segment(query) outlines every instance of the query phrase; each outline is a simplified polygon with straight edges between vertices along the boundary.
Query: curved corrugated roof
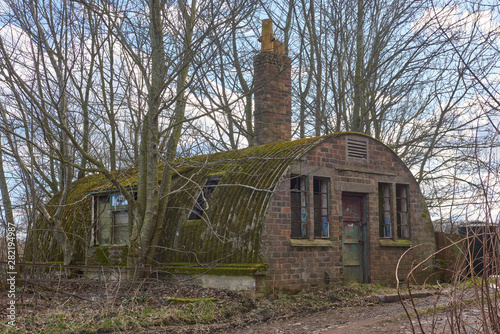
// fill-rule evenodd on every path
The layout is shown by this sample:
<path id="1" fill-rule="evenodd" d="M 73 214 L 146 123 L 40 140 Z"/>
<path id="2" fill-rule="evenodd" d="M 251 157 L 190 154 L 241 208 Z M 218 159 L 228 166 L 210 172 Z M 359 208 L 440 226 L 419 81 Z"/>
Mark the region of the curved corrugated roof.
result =
<path id="1" fill-rule="evenodd" d="M 264 145 L 183 160 L 176 169 L 181 174 L 174 177 L 172 189 L 184 189 L 169 198 L 166 220 L 166 232 L 164 238 L 165 249 L 157 257 L 160 262 L 197 262 L 206 263 L 214 261 L 223 261 L 229 263 L 254 263 L 260 261 L 260 236 L 263 218 L 275 187 L 292 162 L 299 158 L 316 145 L 333 135 Z M 209 178 L 217 175 L 222 177 L 209 200 L 209 206 L 200 220 L 187 221 L 202 187 Z"/>
<path id="2" fill-rule="evenodd" d="M 158 259 L 162 262 L 173 262 L 194 261 L 207 262 L 224 259 L 227 263 L 236 262 L 250 263 L 259 261 L 260 235 L 262 220 L 274 188 L 292 162 L 323 141 L 334 136 L 331 135 L 270 144 L 177 160 L 173 167 L 176 171 L 172 185 L 173 193 L 169 196 L 165 227 L 164 248 L 159 252 Z M 85 250 L 90 237 L 91 219 L 91 194 L 111 190 L 114 186 L 101 174 L 95 174 L 74 182 L 63 215 L 65 227 L 75 247 L 75 256 L 78 262 L 84 262 Z M 36 254 L 36 249 L 44 249 L 45 258 L 38 260 L 47 261 L 61 260 L 61 251 L 55 242 L 46 221 L 38 219 L 36 233 L 31 234 L 27 250 L 29 260 Z M 191 221 L 187 220 L 201 189 L 209 177 L 217 174 L 222 177 L 211 197 L 203 219 Z M 127 187 L 134 188 L 137 184 L 137 169 L 130 169 L 114 173 L 118 180 Z M 48 207 L 50 213 L 54 212 L 59 200 L 59 194 L 50 200 Z"/>
<path id="3" fill-rule="evenodd" d="M 175 172 L 172 182 L 172 193 L 169 197 L 165 220 L 165 232 L 156 259 L 162 263 L 184 262 L 201 263 L 220 261 L 227 263 L 254 263 L 261 262 L 260 255 L 262 222 L 275 187 L 282 178 L 293 161 L 298 159 L 319 144 L 334 137 L 353 134 L 371 137 L 361 134 L 344 132 L 324 136 L 270 144 L 182 159 L 177 160 L 174 166 Z M 84 262 L 91 231 L 91 194 L 113 191 L 114 187 L 103 174 L 95 174 L 74 182 L 63 215 L 65 228 L 75 247 L 75 257 L 78 262 Z M 27 251 L 28 260 L 45 261 L 62 260 L 61 250 L 55 241 L 46 221 L 42 218 L 36 222 L 37 230 L 29 236 Z M 205 214 L 198 220 L 187 220 L 203 186 L 209 178 L 214 176 L 221 176 L 220 181 L 211 195 Z M 133 188 L 137 186 L 137 169 L 127 169 L 113 174 L 125 187 Z M 59 200 L 59 194 L 50 200 L 48 207 L 50 213 L 54 212 Z M 158 178 L 162 176 L 162 168 L 159 168 Z M 34 258 L 33 254 L 46 256 Z"/>

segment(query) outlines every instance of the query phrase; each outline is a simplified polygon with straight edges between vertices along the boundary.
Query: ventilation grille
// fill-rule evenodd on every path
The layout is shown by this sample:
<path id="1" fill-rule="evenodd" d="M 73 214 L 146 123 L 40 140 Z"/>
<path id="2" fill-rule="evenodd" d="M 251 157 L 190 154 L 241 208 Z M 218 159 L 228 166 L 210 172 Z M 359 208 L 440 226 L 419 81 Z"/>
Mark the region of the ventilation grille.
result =
<path id="1" fill-rule="evenodd" d="M 349 158 L 354 158 L 367 159 L 367 142 L 364 140 L 349 138 L 347 140 L 347 154 Z"/>

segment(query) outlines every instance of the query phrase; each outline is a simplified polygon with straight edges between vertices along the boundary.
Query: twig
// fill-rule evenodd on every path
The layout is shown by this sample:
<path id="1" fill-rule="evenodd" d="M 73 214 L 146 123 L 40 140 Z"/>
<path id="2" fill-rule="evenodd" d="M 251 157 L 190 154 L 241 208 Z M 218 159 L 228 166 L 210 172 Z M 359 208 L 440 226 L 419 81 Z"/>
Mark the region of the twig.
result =
<path id="1" fill-rule="evenodd" d="M 75 297 L 83 300 L 91 302 L 95 302 L 95 301 L 79 296 L 79 295 L 66 292 L 59 289 L 54 289 L 44 286 L 44 290 L 45 289 L 49 291 L 60 293 L 71 297 Z M 35 285 L 35 284 L 28 281 L 29 282 L 25 282 L 29 284 Z"/>

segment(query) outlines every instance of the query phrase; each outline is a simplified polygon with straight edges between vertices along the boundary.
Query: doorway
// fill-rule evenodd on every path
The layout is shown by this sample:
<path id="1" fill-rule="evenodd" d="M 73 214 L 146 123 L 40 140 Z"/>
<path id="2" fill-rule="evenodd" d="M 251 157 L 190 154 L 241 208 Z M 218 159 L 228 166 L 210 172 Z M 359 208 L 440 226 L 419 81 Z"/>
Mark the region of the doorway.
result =
<path id="1" fill-rule="evenodd" d="M 365 214 L 364 210 L 365 204 L 365 195 L 359 194 L 342 194 L 342 201 L 343 255 L 343 274 L 345 283 L 352 282 L 364 283 L 368 282 L 367 257 L 367 250 L 366 246 L 367 232 Z"/>

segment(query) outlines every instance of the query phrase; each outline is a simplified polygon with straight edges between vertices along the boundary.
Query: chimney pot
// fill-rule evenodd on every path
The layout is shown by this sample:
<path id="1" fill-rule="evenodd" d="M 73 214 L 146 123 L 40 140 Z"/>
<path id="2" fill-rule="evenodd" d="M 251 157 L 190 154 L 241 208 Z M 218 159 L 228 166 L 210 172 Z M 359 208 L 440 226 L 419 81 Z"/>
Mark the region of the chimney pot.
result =
<path id="1" fill-rule="evenodd" d="M 262 20 L 262 36 L 258 39 L 261 43 L 261 51 L 264 52 L 272 52 L 274 48 L 273 41 L 274 41 L 273 32 L 273 24 L 272 19 L 266 19 Z"/>

